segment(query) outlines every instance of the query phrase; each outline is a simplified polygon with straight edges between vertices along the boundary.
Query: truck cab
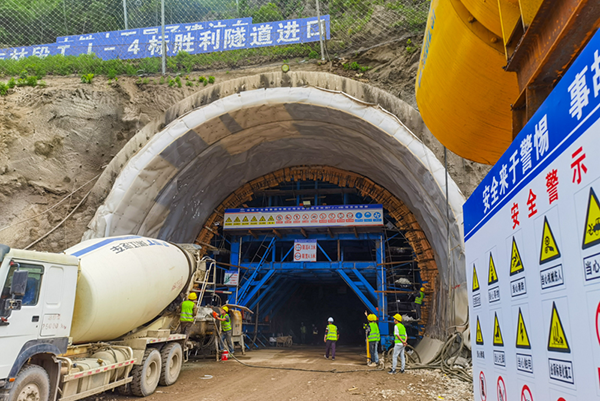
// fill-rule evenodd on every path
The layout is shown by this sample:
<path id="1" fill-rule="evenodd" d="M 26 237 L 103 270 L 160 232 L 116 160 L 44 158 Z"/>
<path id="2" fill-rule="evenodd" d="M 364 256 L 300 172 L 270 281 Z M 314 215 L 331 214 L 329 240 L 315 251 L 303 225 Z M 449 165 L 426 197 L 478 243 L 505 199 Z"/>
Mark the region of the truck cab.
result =
<path id="1" fill-rule="evenodd" d="M 57 388 L 57 383 L 60 371 L 56 356 L 66 353 L 74 308 L 79 262 L 78 258 L 69 255 L 11 249 L 7 246 L 0 244 L 0 342 L 2 350 L 0 354 L 0 400 L 7 397 L 11 389 L 19 384 L 19 378 L 24 368 L 28 368 L 25 373 L 48 376 L 48 390 Z M 38 390 L 43 393 L 47 391 L 41 384 Z M 44 371 L 36 370 L 36 366 L 42 367 Z M 25 366 L 32 363 L 33 367 Z"/>

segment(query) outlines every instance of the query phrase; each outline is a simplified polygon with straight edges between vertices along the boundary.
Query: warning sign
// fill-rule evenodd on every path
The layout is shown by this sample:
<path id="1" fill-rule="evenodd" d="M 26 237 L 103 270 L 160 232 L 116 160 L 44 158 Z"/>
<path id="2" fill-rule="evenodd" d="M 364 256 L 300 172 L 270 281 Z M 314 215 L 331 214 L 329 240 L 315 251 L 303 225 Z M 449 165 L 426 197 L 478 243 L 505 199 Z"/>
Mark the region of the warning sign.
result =
<path id="1" fill-rule="evenodd" d="M 242 225 L 247 225 L 249 224 L 249 220 L 247 216 L 243 216 L 245 217 L 242 220 Z"/>
<path id="2" fill-rule="evenodd" d="M 234 223 L 233 222 L 231 218 L 227 218 L 225 221 L 225 226 L 230 226 Z"/>
<path id="3" fill-rule="evenodd" d="M 540 105 L 463 206 L 465 257 L 462 276 L 466 280 L 472 345 L 473 389 L 477 401 L 486 396 L 489 401 L 522 401 L 557 401 L 561 396 L 568 401 L 581 400 L 600 400 L 600 83 L 600 31 L 595 31 L 585 47 L 562 76 L 544 103 Z M 491 387 L 487 389 L 482 383 L 483 376 L 489 378 Z"/>
<path id="4" fill-rule="evenodd" d="M 523 271 L 524 269 L 522 259 L 518 249 L 518 247 L 514 237 L 513 236 L 512 242 L 511 261 L 510 274 L 511 276 Z"/>
<path id="5" fill-rule="evenodd" d="M 592 187 L 590 187 L 589 199 L 588 202 L 583 239 L 582 249 L 585 249 L 600 243 L 600 205 L 597 197 Z"/>
<path id="6" fill-rule="evenodd" d="M 479 290 L 480 288 L 476 270 L 475 264 L 473 264 L 473 277 L 472 281 L 473 281 L 472 287 L 472 291 L 474 292 Z"/>
<path id="7" fill-rule="evenodd" d="M 551 320 L 548 339 L 548 345 L 547 347 L 548 351 L 560 352 L 567 353 L 571 352 L 569 344 L 565 334 L 561 320 L 555 303 L 553 301 L 552 309 Z"/>
<path id="8" fill-rule="evenodd" d="M 504 346 L 503 338 L 498 320 L 497 314 L 495 312 L 494 323 L 494 334 L 493 345 L 496 346 Z"/>
<path id="9" fill-rule="evenodd" d="M 516 338 L 516 347 L 519 348 L 530 349 L 531 347 L 530 343 L 529 338 L 523 317 L 522 312 L 520 307 L 519 309 Z"/>
<path id="10" fill-rule="evenodd" d="M 542 240 L 539 263 L 542 264 L 549 262 L 558 258 L 560 258 L 561 255 L 554 235 L 546 217 L 544 217 L 544 222 Z"/>
<path id="11" fill-rule="evenodd" d="M 496 283 L 498 280 L 497 272 L 496 269 L 492 255 L 491 251 L 489 257 L 489 265 L 488 280 L 488 284 Z"/>
<path id="12" fill-rule="evenodd" d="M 476 344 L 480 345 L 484 345 L 484 342 L 480 325 L 479 317 L 477 317 L 477 323 L 476 340 Z"/>

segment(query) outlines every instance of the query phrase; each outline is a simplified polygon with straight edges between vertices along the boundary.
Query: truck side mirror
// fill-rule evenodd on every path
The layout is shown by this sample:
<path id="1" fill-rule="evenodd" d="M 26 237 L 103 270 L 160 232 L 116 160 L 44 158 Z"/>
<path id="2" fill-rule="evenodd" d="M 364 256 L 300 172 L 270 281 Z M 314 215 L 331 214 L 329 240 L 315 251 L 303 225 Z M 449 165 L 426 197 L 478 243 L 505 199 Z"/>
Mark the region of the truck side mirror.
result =
<path id="1" fill-rule="evenodd" d="M 10 289 L 10 293 L 18 297 L 23 297 L 25 294 L 28 276 L 28 271 L 24 270 L 18 270 L 13 273 L 12 281 Z"/>

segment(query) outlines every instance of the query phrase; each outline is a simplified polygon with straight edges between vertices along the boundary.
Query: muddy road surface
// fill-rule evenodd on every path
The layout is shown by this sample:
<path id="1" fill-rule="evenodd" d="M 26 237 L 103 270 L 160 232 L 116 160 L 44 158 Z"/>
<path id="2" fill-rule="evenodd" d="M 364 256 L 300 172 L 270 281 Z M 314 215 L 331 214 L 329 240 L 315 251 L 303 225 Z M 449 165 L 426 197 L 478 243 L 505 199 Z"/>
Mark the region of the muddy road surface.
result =
<path id="1" fill-rule="evenodd" d="M 424 401 L 435 400 L 473 401 L 472 385 L 448 377 L 438 371 L 424 370 L 407 371 L 403 374 L 389 375 L 388 363 L 384 371 L 367 367 L 365 349 L 339 347 L 335 360 L 324 359 L 324 347 L 295 346 L 291 348 L 271 348 L 247 352 L 245 356 L 235 354 L 239 362 L 231 358 L 227 361 L 217 362 L 209 359 L 191 360 L 185 364 L 177 383 L 169 387 L 158 387 L 156 392 L 144 400 L 161 401 L 181 401 L 185 400 L 206 401 L 245 400 L 277 401 L 284 400 L 337 400 L 341 401 L 378 400 Z M 100 396 L 89 397 L 85 401 L 140 400 L 135 397 L 127 397 L 108 392 Z M 256 367 L 244 366 L 241 362 Z"/>

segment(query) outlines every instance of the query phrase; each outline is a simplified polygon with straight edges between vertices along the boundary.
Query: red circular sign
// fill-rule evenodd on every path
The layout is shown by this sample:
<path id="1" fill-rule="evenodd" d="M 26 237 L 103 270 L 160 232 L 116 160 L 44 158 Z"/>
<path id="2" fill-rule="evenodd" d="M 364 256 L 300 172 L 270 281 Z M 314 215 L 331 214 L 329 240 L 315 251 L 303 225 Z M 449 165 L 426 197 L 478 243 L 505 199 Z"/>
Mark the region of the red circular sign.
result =
<path id="1" fill-rule="evenodd" d="M 597 338 L 600 345 L 600 320 L 599 322 L 600 314 L 600 302 L 599 302 L 597 307 L 596 316 L 596 328 Z"/>
<path id="2" fill-rule="evenodd" d="M 315 213 L 311 215 L 311 219 L 317 219 L 317 217 L 318 217 L 316 213 Z"/>
<path id="3" fill-rule="evenodd" d="M 319 216 L 320 219 L 324 219 L 326 218 L 326 214 L 325 213 L 321 213 Z"/>
<path id="4" fill-rule="evenodd" d="M 295 260 L 300 260 L 301 258 L 301 253 L 297 253 L 293 256 L 295 256 Z"/>
<path id="5" fill-rule="evenodd" d="M 338 213 L 338 217 L 339 219 L 343 219 L 344 217 L 344 213 Z"/>
<path id="6" fill-rule="evenodd" d="M 567 401 L 562 397 L 561 397 L 556 401 Z"/>
<path id="7" fill-rule="evenodd" d="M 307 220 L 309 219 L 309 215 L 307 214 L 303 214 L 302 217 L 303 220 Z"/>
<path id="8" fill-rule="evenodd" d="M 479 377 L 479 385 L 481 401 L 486 401 L 487 397 L 487 389 L 485 377 L 483 371 L 481 371 Z"/>
<path id="9" fill-rule="evenodd" d="M 334 213 L 330 213 L 329 216 L 330 219 L 335 219 L 335 214 Z"/>
<path id="10" fill-rule="evenodd" d="M 524 385 L 522 389 L 521 396 L 521 401 L 533 401 L 533 396 L 531 391 L 527 385 Z"/>
<path id="11" fill-rule="evenodd" d="M 346 216 L 348 219 L 352 219 L 354 216 L 354 214 L 350 212 L 349 214 L 348 212 Z"/>
<path id="12" fill-rule="evenodd" d="M 288 213 L 285 217 L 286 220 L 291 220 L 292 216 L 289 214 Z"/>
<path id="13" fill-rule="evenodd" d="M 300 219 L 300 215 L 298 214 L 296 214 L 292 217 L 294 217 L 294 220 L 299 220 Z"/>
<path id="14" fill-rule="evenodd" d="M 276 219 L 280 221 L 284 218 L 283 217 L 282 215 L 277 215 Z"/>
<path id="15" fill-rule="evenodd" d="M 502 376 L 499 376 L 497 382 L 497 400 L 500 401 L 507 401 L 507 396 L 506 387 L 503 379 Z"/>

